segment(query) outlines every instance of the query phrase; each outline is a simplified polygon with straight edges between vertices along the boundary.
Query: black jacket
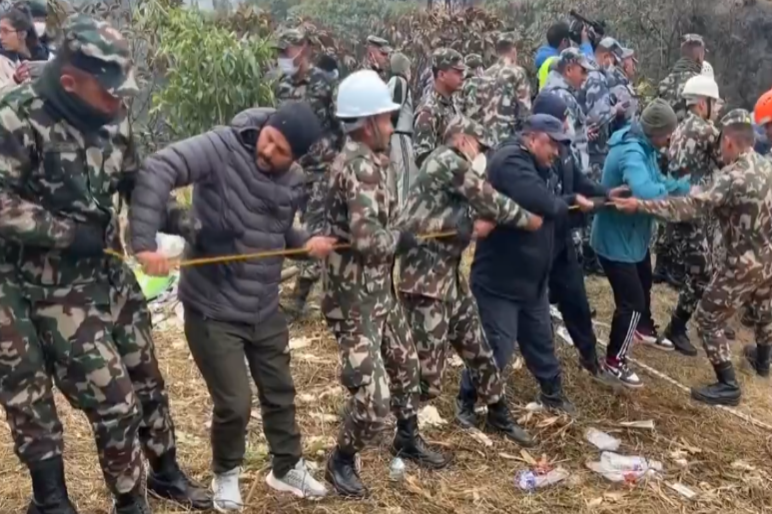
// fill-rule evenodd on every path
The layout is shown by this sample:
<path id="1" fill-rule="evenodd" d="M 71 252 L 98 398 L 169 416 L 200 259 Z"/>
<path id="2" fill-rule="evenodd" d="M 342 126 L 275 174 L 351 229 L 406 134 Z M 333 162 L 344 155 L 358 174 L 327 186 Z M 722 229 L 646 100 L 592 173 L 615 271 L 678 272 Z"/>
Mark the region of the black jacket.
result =
<path id="1" fill-rule="evenodd" d="M 202 223 L 201 239 L 188 249 L 186 257 L 191 258 L 229 254 L 245 254 L 303 246 L 308 236 L 304 232 L 293 229 L 293 221 L 302 196 L 304 179 L 302 170 L 295 166 L 283 173 L 265 173 L 257 166 L 254 147 L 260 131 L 274 110 L 256 108 L 244 111 L 236 116 L 229 127 L 219 127 L 206 133 L 173 144 L 147 158 L 139 171 L 132 196 L 130 213 L 131 245 L 135 252 L 156 250 L 155 234 L 162 225 L 169 193 L 174 189 L 194 184 L 192 206 L 194 216 Z M 279 304 L 279 287 L 283 258 L 278 256 L 238 262 L 187 267 L 182 268 L 179 295 L 185 307 L 191 307 L 208 317 L 221 321 L 257 324 L 276 311 Z"/>
<path id="2" fill-rule="evenodd" d="M 546 289 L 555 243 L 555 222 L 566 219 L 568 212 L 568 204 L 564 199 L 555 195 L 551 169 L 539 168 L 534 158 L 518 139 L 511 139 L 501 144 L 489 158 L 488 169 L 488 179 L 494 188 L 532 213 L 542 216 L 544 220 L 542 227 L 535 233 L 499 225 L 484 239 L 477 243 L 470 279 L 476 287 L 480 287 L 494 294 L 519 302 L 528 302 L 537 299 Z"/>
<path id="3" fill-rule="evenodd" d="M 558 193 L 568 205 L 574 205 L 577 194 L 583 195 L 589 199 L 605 201 L 609 190 L 600 184 L 589 179 L 581 170 L 575 155 L 571 150 L 569 145 L 561 145 L 561 151 L 560 155 L 553 164 L 552 171 L 556 177 L 559 189 Z M 570 244 L 572 230 L 585 225 L 586 216 L 578 211 L 571 211 L 566 218 L 557 222 L 555 228 L 555 253 L 562 251 L 566 244 Z"/>

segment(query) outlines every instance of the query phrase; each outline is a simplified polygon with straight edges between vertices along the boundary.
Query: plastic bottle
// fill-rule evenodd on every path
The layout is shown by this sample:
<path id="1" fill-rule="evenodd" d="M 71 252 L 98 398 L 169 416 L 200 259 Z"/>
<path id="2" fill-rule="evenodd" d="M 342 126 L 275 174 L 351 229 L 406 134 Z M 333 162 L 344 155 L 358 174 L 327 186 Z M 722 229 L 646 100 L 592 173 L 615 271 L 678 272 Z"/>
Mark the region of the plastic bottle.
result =
<path id="1" fill-rule="evenodd" d="M 404 479 L 406 470 L 406 466 L 403 460 L 399 457 L 395 457 L 391 462 L 389 469 L 389 479 L 394 482 L 398 482 Z"/>

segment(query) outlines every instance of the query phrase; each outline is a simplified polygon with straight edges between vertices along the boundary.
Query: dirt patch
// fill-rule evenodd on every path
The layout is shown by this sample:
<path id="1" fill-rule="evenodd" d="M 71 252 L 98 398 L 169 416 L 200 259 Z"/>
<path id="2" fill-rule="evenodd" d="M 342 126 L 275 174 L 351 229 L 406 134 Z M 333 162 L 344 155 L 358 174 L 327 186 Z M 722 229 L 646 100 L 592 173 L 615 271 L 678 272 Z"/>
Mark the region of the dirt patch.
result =
<path id="1" fill-rule="evenodd" d="M 686 393 L 661 380 L 644 374 L 645 388 L 636 392 L 614 394 L 598 385 L 578 368 L 575 351 L 564 344 L 559 350 L 568 394 L 581 414 L 575 421 L 546 414 L 527 414 L 524 406 L 536 396 L 536 385 L 525 369 L 507 372 L 509 401 L 524 424 L 538 437 L 539 445 L 528 454 L 538 460 L 542 455 L 573 473 L 567 483 L 533 494 L 522 494 L 514 485 L 515 474 L 528 466 L 519 447 L 492 435 L 493 446 L 486 447 L 453 424 L 453 395 L 457 390 L 459 367 L 448 366 L 444 396 L 433 403 L 448 424 L 425 432 L 426 438 L 456 455 L 452 467 L 442 472 L 424 472 L 409 464 L 407 480 L 398 484 L 388 482 L 388 435 L 380 446 L 365 451 L 362 457 L 363 479 L 372 489 L 372 498 L 358 503 L 332 498 L 313 505 L 271 492 L 263 482 L 270 462 L 257 404 L 253 412 L 242 490 L 250 513 L 411 513 L 432 514 L 461 513 L 614 513 L 689 512 L 755 513 L 768 511 L 772 498 L 768 468 L 768 433 L 724 412 L 691 403 Z M 325 456 L 334 443 L 338 422 L 338 414 L 346 396 L 338 385 L 337 345 L 315 312 L 310 321 L 291 328 L 293 340 L 303 340 L 293 352 L 293 371 L 298 392 L 298 415 L 307 459 L 317 465 L 321 477 Z M 173 321 L 156 329 L 158 353 L 172 403 L 182 465 L 193 477 L 206 484 L 210 482 L 208 427 L 211 406 L 207 391 L 189 354 L 179 323 Z M 72 410 L 59 395 L 56 399 L 65 428 L 68 485 L 81 513 L 107 513 L 109 505 L 97 460 L 91 432 L 84 416 Z M 582 437 L 588 426 L 604 430 L 622 440 L 621 453 L 641 455 L 664 462 L 664 479 L 630 486 L 613 485 L 589 471 L 584 464 L 599 455 Z M 31 487 L 26 473 L 15 457 L 7 426 L 2 425 L 0 432 L 0 513 L 25 512 Z M 703 354 L 696 359 L 636 347 L 635 356 L 689 386 L 710 380 L 711 370 Z M 772 423 L 767 383 L 741 373 L 745 398 L 742 410 Z M 591 279 L 588 284 L 598 320 L 608 322 L 613 308 L 606 280 Z M 653 299 L 657 320 L 663 328 L 676 294 L 658 286 Z M 665 485 L 679 481 L 700 494 L 697 500 L 686 500 Z M 618 422 L 650 419 L 655 423 L 654 431 L 621 428 Z M 154 512 L 162 514 L 184 512 L 168 503 L 154 502 Z M 672 454 L 677 451 L 688 463 L 685 468 L 675 462 Z"/>

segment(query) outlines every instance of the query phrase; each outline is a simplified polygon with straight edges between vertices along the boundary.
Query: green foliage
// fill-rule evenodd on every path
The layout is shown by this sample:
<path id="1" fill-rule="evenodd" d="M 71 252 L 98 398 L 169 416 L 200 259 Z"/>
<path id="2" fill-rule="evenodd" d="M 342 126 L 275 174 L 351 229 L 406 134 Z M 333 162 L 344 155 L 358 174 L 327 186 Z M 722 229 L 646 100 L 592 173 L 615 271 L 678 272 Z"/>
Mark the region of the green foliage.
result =
<path id="1" fill-rule="evenodd" d="M 338 37 L 360 42 L 369 35 L 381 35 L 388 30 L 388 22 L 404 14 L 419 12 L 419 5 L 409 2 L 401 2 L 390 0 L 306 0 L 288 11 L 292 17 L 309 19 L 332 32 Z"/>
<path id="2" fill-rule="evenodd" d="M 157 4 L 149 4 L 140 11 L 136 23 L 142 32 L 154 35 L 150 45 L 150 59 L 155 72 L 163 75 L 163 86 L 152 94 L 151 114 L 158 114 L 173 138 L 184 138 L 206 131 L 219 124 L 226 124 L 240 111 L 253 106 L 273 104 L 272 87 L 265 74 L 273 55 L 269 40 L 254 35 L 237 33 L 215 16 L 206 16 L 197 10 L 176 7 L 164 8 Z"/>

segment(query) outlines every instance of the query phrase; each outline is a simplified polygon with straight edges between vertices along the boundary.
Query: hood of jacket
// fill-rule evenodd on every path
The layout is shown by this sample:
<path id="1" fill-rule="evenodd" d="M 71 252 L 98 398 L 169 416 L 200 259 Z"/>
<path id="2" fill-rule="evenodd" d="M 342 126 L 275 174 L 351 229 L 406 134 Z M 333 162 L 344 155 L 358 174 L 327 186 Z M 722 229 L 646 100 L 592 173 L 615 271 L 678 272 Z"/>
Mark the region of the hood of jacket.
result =
<path id="1" fill-rule="evenodd" d="M 239 113 L 233 118 L 229 125 L 234 131 L 244 146 L 248 149 L 254 150 L 259 133 L 270 117 L 276 110 L 272 108 L 250 108 Z"/>
<path id="2" fill-rule="evenodd" d="M 534 61 L 535 68 L 538 70 L 548 58 L 559 55 L 558 50 L 548 45 L 543 45 L 538 48 L 535 54 Z"/>
<path id="3" fill-rule="evenodd" d="M 650 155 L 657 152 L 657 150 L 646 135 L 643 132 L 642 128 L 638 122 L 635 122 L 613 133 L 609 141 L 609 146 L 611 147 L 634 144 L 640 145 L 646 154 Z"/>

